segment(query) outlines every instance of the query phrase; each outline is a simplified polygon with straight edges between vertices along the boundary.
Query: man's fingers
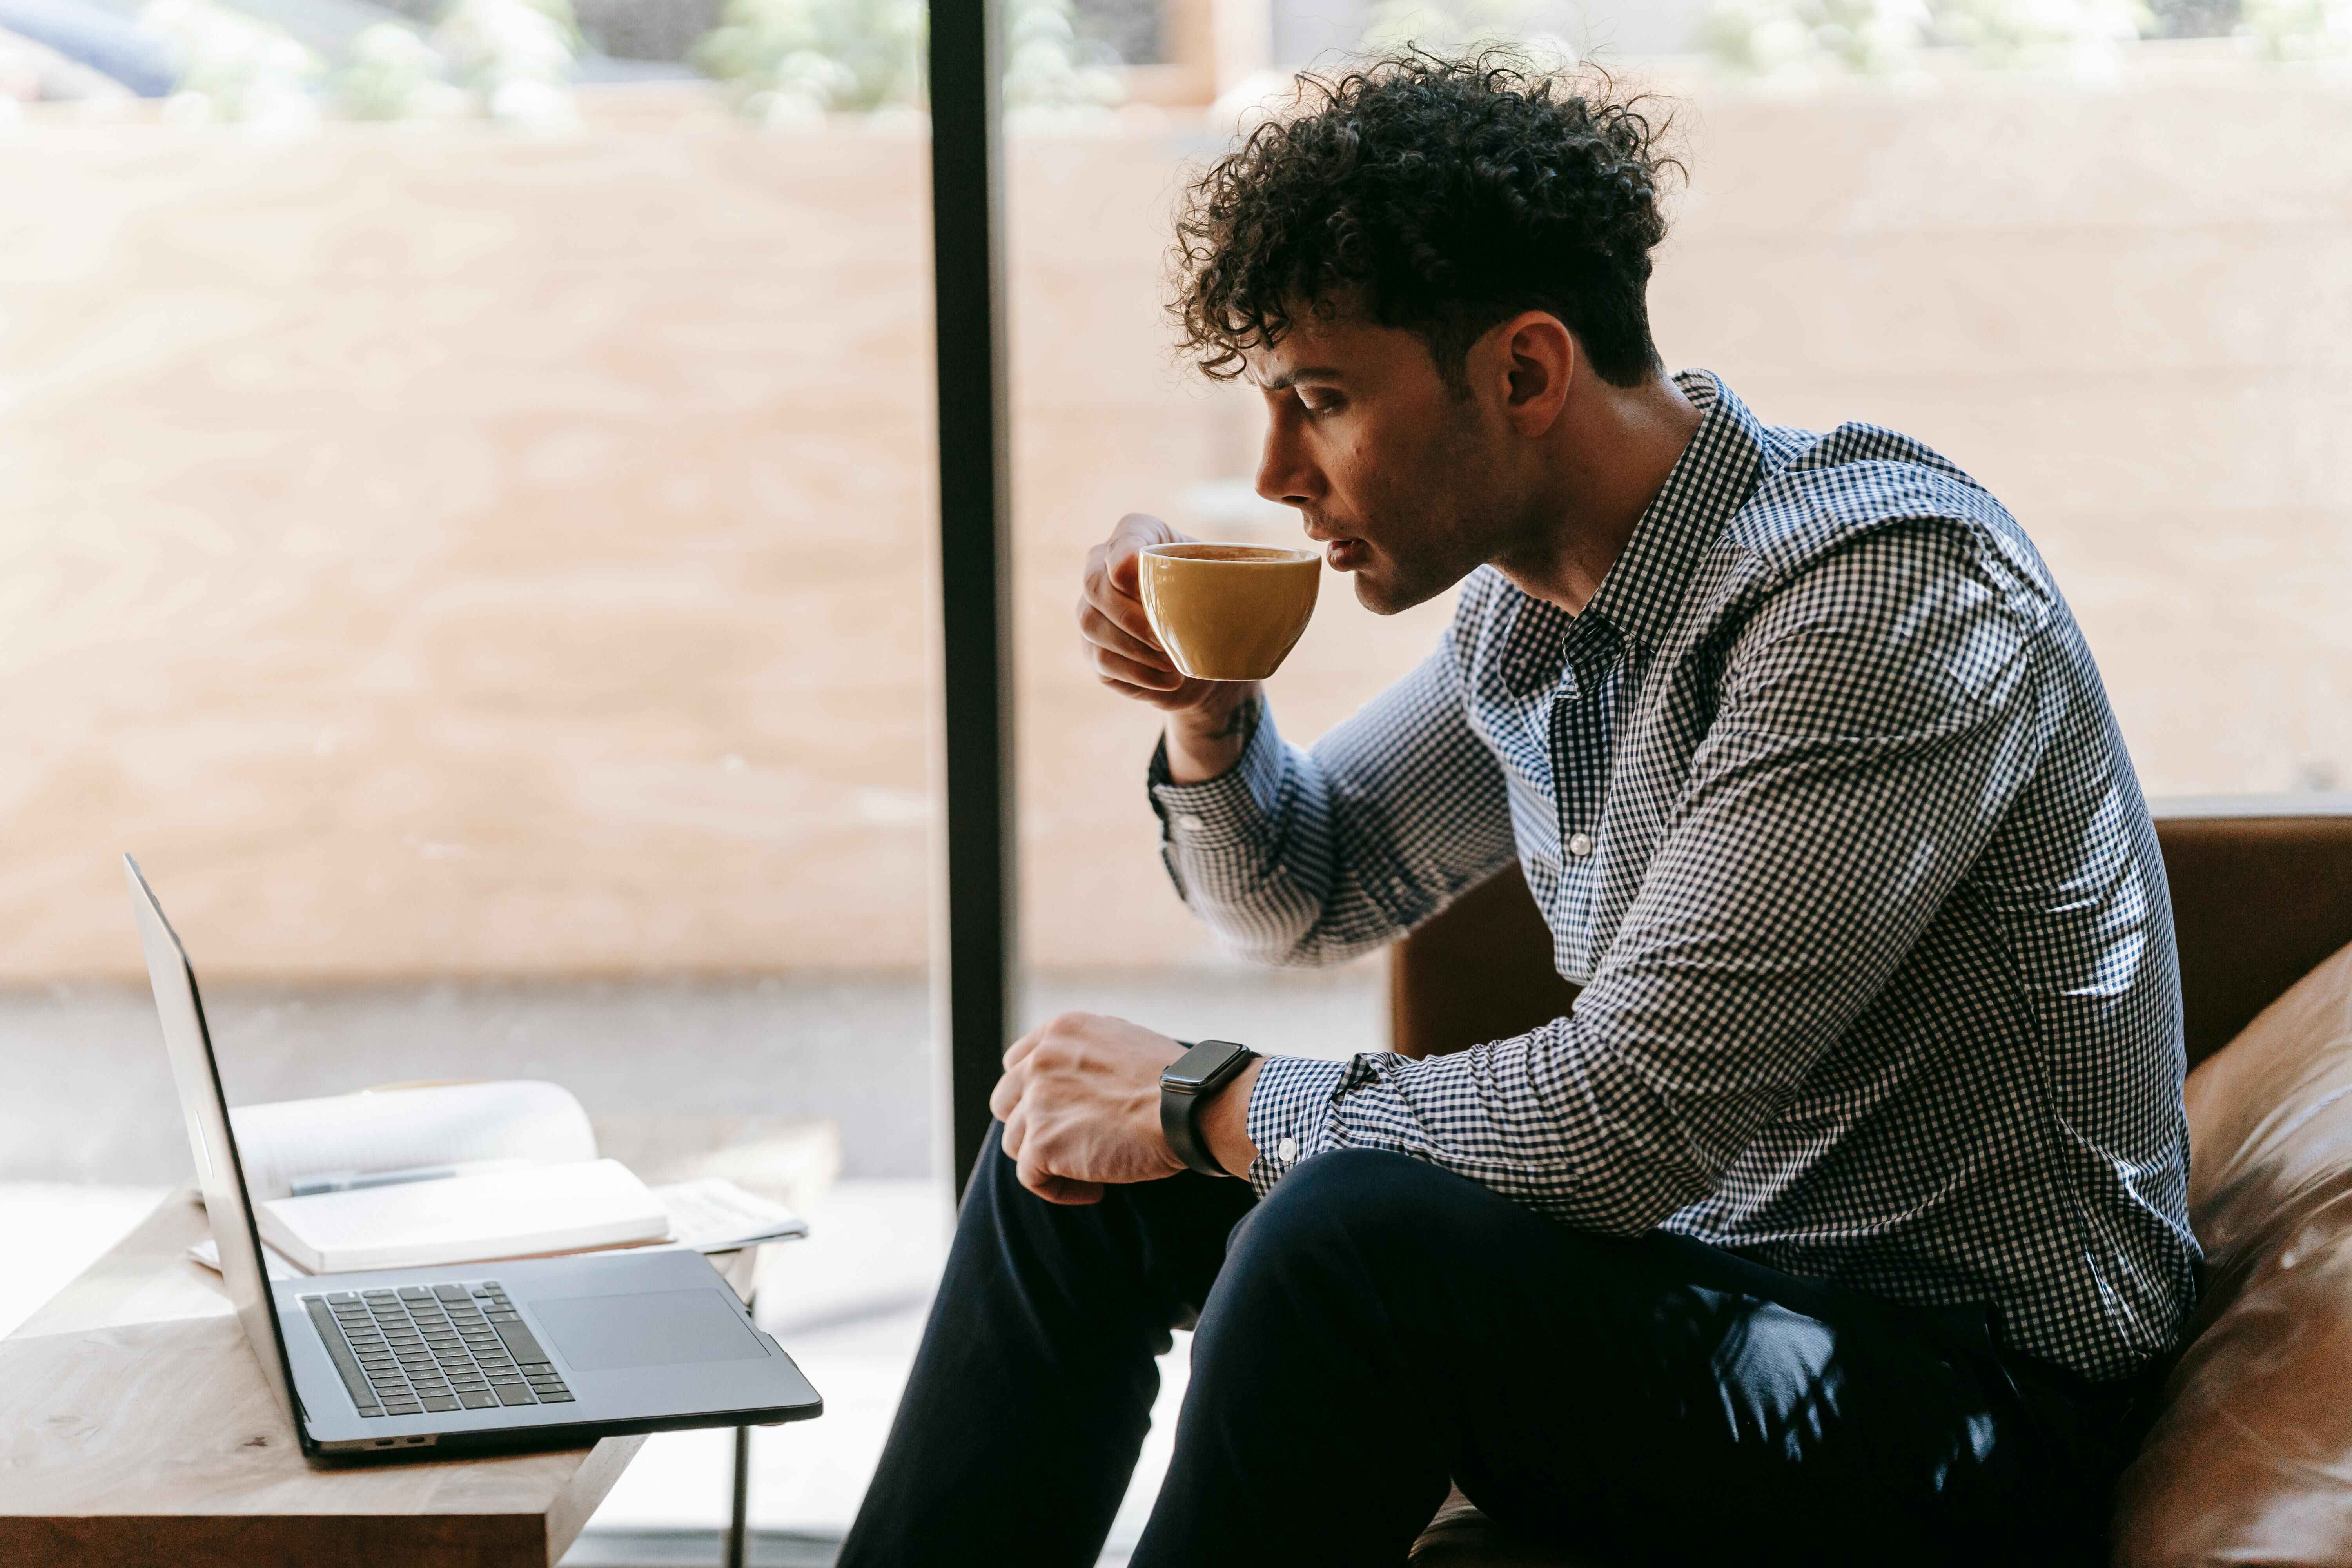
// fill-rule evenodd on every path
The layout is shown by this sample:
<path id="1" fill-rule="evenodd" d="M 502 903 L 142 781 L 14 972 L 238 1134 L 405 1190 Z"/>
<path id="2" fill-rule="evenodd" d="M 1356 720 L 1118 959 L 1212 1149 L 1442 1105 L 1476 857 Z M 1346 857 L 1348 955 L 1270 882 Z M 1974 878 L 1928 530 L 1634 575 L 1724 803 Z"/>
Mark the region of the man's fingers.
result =
<path id="1" fill-rule="evenodd" d="M 1131 596 L 1136 593 L 1138 573 L 1137 559 L 1142 550 L 1152 544 L 1182 542 L 1185 537 L 1160 519 L 1140 513 L 1128 513 L 1119 520 L 1107 546 L 1106 563 L 1111 582 L 1123 593 Z"/>
<path id="2" fill-rule="evenodd" d="M 1001 1148 L 1006 1156 L 1018 1162 L 1026 1142 L 1027 1119 L 1024 1108 L 1016 1105 L 1003 1120 L 1003 1129 L 1001 1138 Z"/>
<path id="3" fill-rule="evenodd" d="M 1043 1030 L 1033 1030 L 1019 1037 L 1007 1048 L 1002 1059 L 1002 1066 L 1008 1071 L 1019 1065 L 1024 1058 L 1034 1051 L 1043 1034 Z"/>
<path id="4" fill-rule="evenodd" d="M 1156 642 L 1133 635 L 1082 596 L 1078 608 L 1078 626 L 1085 642 L 1139 663 L 1160 668 L 1172 668 L 1171 658 Z"/>
<path id="5" fill-rule="evenodd" d="M 1098 676 L 1101 683 L 1120 694 L 1165 711 L 1171 711 L 1188 708 L 1193 704 L 1191 681 L 1172 689 L 1150 689 L 1107 676 Z"/>
<path id="6" fill-rule="evenodd" d="M 1186 678 L 1177 672 L 1131 659 L 1094 645 L 1090 649 L 1097 674 L 1103 678 L 1150 691 L 1172 692 L 1184 686 Z"/>
<path id="7" fill-rule="evenodd" d="M 1008 1120 L 1019 1103 L 1022 1096 L 1022 1084 L 1012 1073 L 1003 1075 L 992 1089 L 989 1103 L 992 1115 L 1001 1121 Z"/>
<path id="8" fill-rule="evenodd" d="M 1100 1202 L 1104 1193 L 1103 1184 L 1079 1181 L 1061 1176 L 1048 1175 L 1043 1178 L 1041 1185 L 1032 1189 L 1038 1196 L 1054 1203 L 1073 1205 L 1083 1205 Z"/>
<path id="9" fill-rule="evenodd" d="M 1017 1175 L 1022 1185 L 1041 1196 L 1048 1196 L 1048 1186 L 1059 1179 L 1046 1166 L 1036 1145 L 1024 1140 L 1024 1148 L 1016 1157 Z"/>
<path id="10" fill-rule="evenodd" d="M 1043 1141 L 1025 1141 L 1022 1155 L 1016 1162 L 1016 1176 L 1023 1186 L 1045 1201 L 1066 1205 L 1087 1205 L 1101 1201 L 1104 1184 L 1063 1175 L 1051 1170 L 1041 1147 Z"/>
<path id="11" fill-rule="evenodd" d="M 1131 564 L 1124 586 L 1107 564 L 1103 570 L 1088 573 L 1082 584 L 1083 597 L 1089 606 L 1140 643 L 1157 648 L 1158 643 L 1141 602 Z"/>

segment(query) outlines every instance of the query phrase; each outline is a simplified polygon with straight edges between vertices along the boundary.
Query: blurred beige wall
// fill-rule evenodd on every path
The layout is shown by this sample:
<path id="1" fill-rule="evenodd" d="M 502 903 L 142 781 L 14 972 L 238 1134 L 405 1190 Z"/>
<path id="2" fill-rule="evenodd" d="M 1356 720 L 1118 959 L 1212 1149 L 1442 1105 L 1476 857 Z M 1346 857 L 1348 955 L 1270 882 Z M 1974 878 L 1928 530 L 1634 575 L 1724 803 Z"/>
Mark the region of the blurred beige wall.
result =
<path id="1" fill-rule="evenodd" d="M 136 962 L 113 855 L 139 852 L 208 973 L 308 977 L 756 971 L 919 964 L 929 922 L 929 303 L 922 141 L 905 130 L 763 137 L 687 97 L 646 92 L 593 104 L 585 134 L 541 142 L 479 129 L 330 128 L 302 141 L 38 120 L 0 140 L 0 981 L 131 973 Z M 1653 295 L 1668 361 L 1718 370 L 1769 420 L 1815 425 L 1864 417 L 1926 437 L 1990 484 L 2043 545 L 2098 651 L 2145 780 L 2156 794 L 2343 786 L 2352 760 L 2352 94 L 2293 74 L 2218 66 L 2136 72 L 2108 89 L 1974 78 L 1924 98 L 1858 93 L 1795 103 L 1701 94 L 1680 115 L 1694 177 Z M 1068 615 L 1085 548 L 1130 508 L 1227 534 L 1267 524 L 1245 496 L 1256 422 L 1249 394 L 1201 386 L 1169 358 L 1157 302 L 1166 209 L 1205 132 L 1132 121 L 1105 135 L 1016 138 L 1012 159 L 1025 925 L 1031 959 L 1067 966 L 1182 963 L 1206 952 L 1159 872 L 1140 780 L 1152 721 L 1096 688 L 1075 655 Z M 1444 606 L 1380 622 L 1328 578 L 1324 609 L 1274 689 L 1286 731 L 1310 739 L 1423 654 Z"/>

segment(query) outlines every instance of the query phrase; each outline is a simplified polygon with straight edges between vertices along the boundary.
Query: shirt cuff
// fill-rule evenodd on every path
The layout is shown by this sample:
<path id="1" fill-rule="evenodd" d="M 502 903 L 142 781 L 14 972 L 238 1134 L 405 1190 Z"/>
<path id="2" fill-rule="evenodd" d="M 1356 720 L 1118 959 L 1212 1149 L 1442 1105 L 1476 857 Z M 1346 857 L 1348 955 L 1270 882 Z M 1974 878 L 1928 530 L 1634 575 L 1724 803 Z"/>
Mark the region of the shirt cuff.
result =
<path id="1" fill-rule="evenodd" d="M 1171 778 L 1164 734 L 1152 759 L 1150 773 L 1150 795 L 1163 825 L 1163 847 L 1178 853 L 1192 850 L 1213 852 L 1246 844 L 1263 834 L 1280 797 L 1284 770 L 1284 746 L 1270 710 L 1261 700 L 1260 718 L 1239 760 L 1223 773 L 1198 783 L 1178 784 Z"/>
<path id="2" fill-rule="evenodd" d="M 1332 1146 L 1331 1108 L 1349 1067 L 1348 1063 L 1294 1057 L 1266 1057 L 1254 1085 L 1245 1120 L 1246 1131 L 1259 1152 L 1247 1174 L 1253 1189 L 1262 1198 L 1280 1178 L 1298 1163 Z"/>

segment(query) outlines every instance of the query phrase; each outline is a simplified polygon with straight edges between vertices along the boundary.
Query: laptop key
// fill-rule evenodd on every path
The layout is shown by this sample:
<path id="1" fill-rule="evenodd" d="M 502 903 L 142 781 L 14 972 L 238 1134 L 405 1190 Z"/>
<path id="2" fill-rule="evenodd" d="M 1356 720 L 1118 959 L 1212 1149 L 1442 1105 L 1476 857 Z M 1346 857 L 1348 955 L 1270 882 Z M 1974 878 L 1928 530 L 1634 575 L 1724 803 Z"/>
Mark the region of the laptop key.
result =
<path id="1" fill-rule="evenodd" d="M 452 1411 L 459 1407 L 457 1399 L 450 1395 L 427 1394 L 422 1401 L 425 1410 L 437 1412 Z"/>
<path id="2" fill-rule="evenodd" d="M 551 1360 L 527 1327 L 518 1317 L 509 1321 L 499 1321 L 495 1325 L 500 1340 L 518 1363 L 548 1363 Z"/>
<path id="3" fill-rule="evenodd" d="M 318 1297 L 305 1297 L 304 1301 L 318 1334 L 355 1405 L 373 1403 L 374 1397 L 364 1373 L 323 1300 Z"/>
<path id="4" fill-rule="evenodd" d="M 531 1405 L 537 1402 L 531 1392 L 519 1382 L 511 1385 L 501 1384 L 496 1387 L 495 1392 L 500 1404 L 509 1406 Z"/>
<path id="5" fill-rule="evenodd" d="M 491 1408 L 498 1406 L 499 1402 L 494 1394 L 487 1390 L 465 1390 L 457 1395 L 463 1406 L 468 1409 Z"/>

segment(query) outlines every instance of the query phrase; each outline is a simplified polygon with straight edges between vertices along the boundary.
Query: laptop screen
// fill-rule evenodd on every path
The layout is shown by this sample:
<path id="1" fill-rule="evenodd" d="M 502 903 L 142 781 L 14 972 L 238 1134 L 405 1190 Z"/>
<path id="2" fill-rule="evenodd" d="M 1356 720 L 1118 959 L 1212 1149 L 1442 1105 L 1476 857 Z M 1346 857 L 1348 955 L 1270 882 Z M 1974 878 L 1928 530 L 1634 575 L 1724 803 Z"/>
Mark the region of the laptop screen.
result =
<path id="1" fill-rule="evenodd" d="M 194 975 L 183 948 L 135 861 L 126 853 L 124 862 L 139 932 L 223 1276 L 233 1304 L 268 1384 L 299 1430 L 289 1385 L 288 1361 L 269 1295 L 266 1272 Z"/>

